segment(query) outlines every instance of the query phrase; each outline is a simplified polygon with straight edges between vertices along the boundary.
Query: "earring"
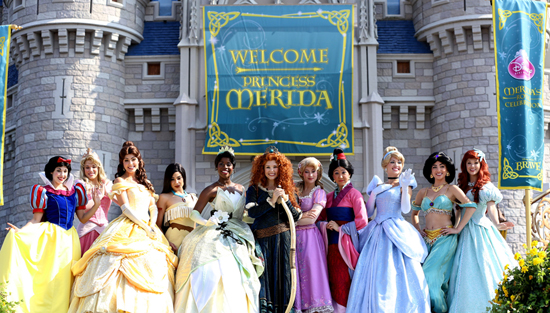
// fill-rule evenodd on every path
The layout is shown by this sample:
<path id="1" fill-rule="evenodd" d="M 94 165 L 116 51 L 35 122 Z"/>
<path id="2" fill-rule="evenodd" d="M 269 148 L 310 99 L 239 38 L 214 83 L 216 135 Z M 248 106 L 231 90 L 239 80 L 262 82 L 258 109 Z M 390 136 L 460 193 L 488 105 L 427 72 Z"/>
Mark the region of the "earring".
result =
<path id="1" fill-rule="evenodd" d="M 447 171 L 446 176 L 450 176 L 450 173 L 448 172 Z"/>
<path id="2" fill-rule="evenodd" d="M 434 178 L 432 173 L 431 175 L 430 173 L 430 178 Z"/>

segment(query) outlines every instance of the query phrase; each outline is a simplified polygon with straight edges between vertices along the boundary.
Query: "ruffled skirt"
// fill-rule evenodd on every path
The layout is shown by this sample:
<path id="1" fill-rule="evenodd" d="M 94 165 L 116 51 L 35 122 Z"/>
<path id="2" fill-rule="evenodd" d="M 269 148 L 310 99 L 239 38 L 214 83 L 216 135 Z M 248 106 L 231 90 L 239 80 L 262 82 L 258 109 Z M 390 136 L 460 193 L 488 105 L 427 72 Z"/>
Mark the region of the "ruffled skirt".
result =
<path id="1" fill-rule="evenodd" d="M 48 222 L 30 225 L 16 233 L 11 231 L 7 234 L 0 252 L 0 282 L 4 283 L 8 282 L 6 291 L 9 295 L 7 300 L 15 302 L 22 300 L 24 301 L 16 308 L 16 312 L 33 313 L 66 312 L 69 306 L 70 295 L 73 278 L 71 271 L 71 266 L 80 259 L 80 245 L 77 232 L 74 227 L 68 230 Z"/>
<path id="2" fill-rule="evenodd" d="M 460 312 L 485 312 L 490 302 L 495 296 L 495 290 L 498 286 L 498 282 L 502 280 L 504 268 L 507 264 L 512 268 L 518 265 L 512 252 L 501 235 L 495 227 L 486 228 L 470 221 L 461 232 L 451 274 L 449 290 L 447 298 L 450 308 L 449 312 L 455 313 Z"/>
<path id="3" fill-rule="evenodd" d="M 98 238 L 89 250 L 84 254 L 83 258 L 72 267 L 75 278 L 71 303 L 69 313 L 106 312 L 112 313 L 119 312 L 144 313 L 150 312 L 173 313 L 173 297 L 174 273 L 178 258 L 172 252 L 167 240 L 156 226 L 157 240 L 151 240 L 143 229 L 122 215 L 112 222 Z"/>
<path id="4" fill-rule="evenodd" d="M 180 250 L 180 262 L 176 280 L 176 289 L 175 312 L 186 313 L 210 312 L 215 313 L 259 313 L 258 295 L 260 290 L 258 275 L 263 269 L 259 259 L 254 256 L 254 240 L 249 227 L 241 221 L 230 220 L 224 228 L 225 234 L 216 226 L 205 227 L 200 225 L 183 240 Z"/>
<path id="5" fill-rule="evenodd" d="M 364 236 L 368 238 L 362 250 L 356 267 L 351 286 L 349 300 L 347 304 L 346 312 L 352 312 L 361 313 L 366 312 L 377 313 L 393 312 L 406 313 L 430 313 L 430 297 L 428 287 L 421 264 L 427 254 L 427 249 L 419 233 L 407 222 L 401 219 L 387 219 L 379 224 L 376 220 L 370 222 L 365 230 Z"/>

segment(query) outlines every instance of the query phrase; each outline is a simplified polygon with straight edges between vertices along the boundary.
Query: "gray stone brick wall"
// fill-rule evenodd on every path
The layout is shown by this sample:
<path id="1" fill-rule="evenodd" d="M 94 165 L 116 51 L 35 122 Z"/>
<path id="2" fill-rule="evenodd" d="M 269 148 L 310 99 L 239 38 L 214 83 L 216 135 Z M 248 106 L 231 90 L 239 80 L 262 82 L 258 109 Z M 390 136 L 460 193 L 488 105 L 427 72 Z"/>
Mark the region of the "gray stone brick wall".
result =
<path id="1" fill-rule="evenodd" d="M 412 0 L 412 13 L 415 29 L 418 30 L 424 26 L 430 24 L 449 18 L 469 15 L 492 14 L 491 5 L 489 1 L 481 0 L 470 0 L 465 2 L 462 0 Z"/>
<path id="2" fill-rule="evenodd" d="M 165 71 L 163 79 L 144 79 L 143 66 L 147 61 L 143 61 L 143 63 L 132 63 L 126 65 L 125 74 L 125 94 L 126 99 L 160 99 L 164 98 L 171 99 L 176 99 L 179 95 L 179 80 L 180 78 L 179 63 L 169 63 L 165 64 Z M 155 58 L 151 58 L 150 62 L 155 62 Z"/>
<path id="3" fill-rule="evenodd" d="M 93 2 L 92 12 L 90 14 L 90 1 L 86 0 L 76 0 L 72 2 L 50 0 L 32 1 L 24 1 L 23 9 L 18 10 L 14 10 L 15 0 L 9 0 L 4 2 L 5 7 L 9 9 L 10 23 L 21 25 L 37 21 L 55 19 L 88 19 L 96 21 L 113 22 L 137 30 L 140 34 L 143 30 L 143 23 L 146 1 L 140 0 L 125 0 L 123 5 L 116 2 L 112 5 L 113 1 L 111 0 Z M 39 7 L 37 12 L 37 3 L 39 3 Z"/>
<path id="4" fill-rule="evenodd" d="M 128 140 L 133 141 L 140 151 L 144 162 L 148 178 L 153 185 L 157 194 L 161 193 L 163 186 L 164 173 L 167 166 L 171 163 L 175 162 L 175 133 L 169 130 L 168 119 L 168 109 L 161 109 L 160 115 L 161 123 L 161 131 L 152 131 L 151 115 L 150 111 L 145 111 L 144 118 L 144 131 L 135 131 L 135 116 L 130 113 L 129 120 L 129 125 Z"/>
<path id="5" fill-rule="evenodd" d="M 381 97 L 394 97 L 429 96 L 433 96 L 433 63 L 429 62 L 414 62 L 415 77 L 404 77 L 394 76 L 393 62 L 385 61 L 379 61 L 377 65 L 378 77 L 378 91 Z"/>

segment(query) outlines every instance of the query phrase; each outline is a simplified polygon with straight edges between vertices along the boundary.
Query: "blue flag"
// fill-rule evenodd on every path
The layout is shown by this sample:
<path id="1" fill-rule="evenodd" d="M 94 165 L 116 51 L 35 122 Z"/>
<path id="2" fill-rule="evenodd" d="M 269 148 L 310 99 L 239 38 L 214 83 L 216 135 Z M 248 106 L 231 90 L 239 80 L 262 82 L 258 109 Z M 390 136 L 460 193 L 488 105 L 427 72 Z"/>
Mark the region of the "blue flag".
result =
<path id="1" fill-rule="evenodd" d="M 546 2 L 522 0 L 493 0 L 493 23 L 495 55 L 499 141 L 499 189 L 530 189 L 542 191 L 543 178 L 544 134 L 543 88 L 546 17 Z"/>
<path id="2" fill-rule="evenodd" d="M 1 146 L 0 155 L 0 205 L 4 205 L 3 188 L 4 151 L 5 135 L 6 111 L 7 87 L 7 82 L 9 62 L 9 55 L 11 36 L 11 25 L 0 25 L 0 71 L 2 78 L 0 82 L 1 97 L 0 101 L 2 114 L 0 123 L 1 137 L 0 148 Z"/>
<path id="3" fill-rule="evenodd" d="M 232 146 L 236 154 L 253 155 L 264 152 L 267 146 L 276 145 L 281 152 L 291 155 L 330 155 L 335 147 L 343 148 L 348 154 L 353 154 L 353 120 L 352 116 L 353 94 L 353 51 L 354 5 L 273 5 L 269 6 L 205 6 L 203 20 L 206 73 L 207 131 L 203 153 L 216 154 L 220 146 L 227 145 Z"/>

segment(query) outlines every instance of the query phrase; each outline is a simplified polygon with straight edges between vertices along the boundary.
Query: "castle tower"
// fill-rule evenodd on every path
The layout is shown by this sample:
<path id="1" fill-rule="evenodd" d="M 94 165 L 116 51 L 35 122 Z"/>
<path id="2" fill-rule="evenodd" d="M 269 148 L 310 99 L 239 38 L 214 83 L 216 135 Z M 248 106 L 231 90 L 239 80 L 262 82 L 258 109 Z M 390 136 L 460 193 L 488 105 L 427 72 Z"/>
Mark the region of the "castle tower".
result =
<path id="1" fill-rule="evenodd" d="M 434 55 L 433 70 L 433 89 L 435 101 L 431 114 L 431 138 L 433 151 L 444 151 L 452 157 L 458 170 L 463 153 L 475 147 L 485 152 L 494 185 L 498 184 L 498 128 L 495 80 L 494 52 L 492 28 L 492 8 L 489 1 L 479 0 L 464 1 L 458 0 L 418 0 L 413 2 L 413 19 L 417 38 L 428 42 Z M 504 199 L 499 206 L 510 221 L 517 226 L 508 232 L 507 240 L 516 252 L 525 239 L 525 218 L 524 207 L 521 201 L 525 192 L 521 190 L 502 190 Z"/>
<path id="2" fill-rule="evenodd" d="M 73 159 L 72 173 L 78 176 L 80 157 L 87 147 L 94 148 L 102 158 L 108 174 L 114 174 L 118 163 L 118 152 L 123 142 L 128 136 L 128 115 L 124 108 L 125 84 L 123 60 L 130 44 L 142 41 L 146 0 L 108 0 L 104 2 L 77 0 L 9 0 L 4 2 L 4 9 L 8 11 L 9 23 L 23 26 L 22 30 L 13 33 L 10 55 L 19 72 L 17 96 L 9 120 L 15 130 L 15 154 L 11 164 L 14 169 L 12 184 L 3 190 L 11 203 L 4 209 L 13 221 L 29 220 L 28 201 L 29 186 L 40 182 L 37 176 L 50 156 L 61 155 Z"/>

